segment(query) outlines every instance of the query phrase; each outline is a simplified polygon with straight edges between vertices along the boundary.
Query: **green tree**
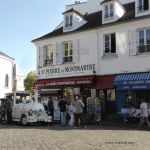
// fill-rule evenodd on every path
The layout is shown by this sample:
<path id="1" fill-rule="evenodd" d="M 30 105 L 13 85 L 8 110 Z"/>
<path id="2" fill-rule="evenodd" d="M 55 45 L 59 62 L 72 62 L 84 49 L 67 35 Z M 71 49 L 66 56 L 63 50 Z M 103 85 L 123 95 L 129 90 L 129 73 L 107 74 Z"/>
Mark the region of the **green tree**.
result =
<path id="1" fill-rule="evenodd" d="M 34 71 L 30 71 L 32 72 L 29 72 L 25 80 L 24 81 L 25 91 L 32 92 L 32 89 L 35 83 L 36 79 L 36 73 Z"/>

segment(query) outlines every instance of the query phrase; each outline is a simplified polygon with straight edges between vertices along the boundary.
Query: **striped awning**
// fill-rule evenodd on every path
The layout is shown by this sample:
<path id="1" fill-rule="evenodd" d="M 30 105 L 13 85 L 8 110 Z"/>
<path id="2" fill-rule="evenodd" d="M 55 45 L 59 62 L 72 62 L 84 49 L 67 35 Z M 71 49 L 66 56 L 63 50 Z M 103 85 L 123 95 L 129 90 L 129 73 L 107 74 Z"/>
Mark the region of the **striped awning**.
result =
<path id="1" fill-rule="evenodd" d="M 118 90 L 125 90 L 136 89 L 134 90 L 139 89 L 150 89 L 150 73 L 133 73 L 131 74 L 121 74 L 116 76 L 115 81 L 115 85 L 116 85 Z"/>

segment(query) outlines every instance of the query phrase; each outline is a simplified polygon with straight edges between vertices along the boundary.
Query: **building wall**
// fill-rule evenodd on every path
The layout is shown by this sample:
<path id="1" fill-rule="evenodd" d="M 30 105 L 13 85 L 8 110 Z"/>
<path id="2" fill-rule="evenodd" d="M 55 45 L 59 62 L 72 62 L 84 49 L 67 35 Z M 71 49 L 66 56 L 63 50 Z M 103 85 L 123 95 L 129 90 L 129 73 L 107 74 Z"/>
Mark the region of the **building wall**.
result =
<path id="1" fill-rule="evenodd" d="M 94 68 L 95 68 L 96 71 L 97 63 L 97 55 L 96 51 L 97 47 L 97 37 L 94 30 L 92 31 L 90 31 L 78 33 L 70 35 L 67 35 L 59 37 L 49 39 L 38 42 L 35 43 L 37 47 L 37 55 L 38 53 L 38 47 L 41 47 L 45 45 L 51 44 L 56 45 L 56 43 L 63 43 L 63 42 L 72 40 L 73 41 L 78 40 L 79 47 L 78 48 L 79 51 L 78 56 L 78 62 L 74 63 L 58 64 L 56 62 L 56 48 L 55 46 L 54 53 L 54 60 L 55 64 L 47 67 L 41 67 L 39 70 L 37 67 L 37 72 L 42 72 L 42 70 L 51 69 L 60 68 L 61 71 L 62 69 L 63 71 L 64 67 L 69 67 L 85 65 L 95 64 Z M 38 75 L 38 79 L 58 78 L 63 77 L 82 76 L 89 75 L 93 75 L 93 70 L 87 70 L 85 71 L 61 73 L 58 73 L 46 75 L 45 73 L 43 74 Z M 39 63 L 38 60 L 38 54 L 37 57 L 37 64 Z"/>
<path id="2" fill-rule="evenodd" d="M 136 32 L 137 29 L 142 28 L 149 27 L 150 21 L 149 19 L 143 19 L 145 20 L 140 20 L 122 24 L 115 25 L 88 31 L 54 38 L 48 40 L 44 40 L 36 43 L 37 45 L 37 50 L 39 45 L 40 46 L 52 43 L 55 44 L 56 42 L 60 42 L 77 39 L 79 40 L 79 63 L 55 65 L 47 68 L 54 68 L 57 66 L 61 67 L 65 66 L 69 66 L 69 67 L 78 65 L 91 64 L 96 64 L 96 74 L 99 75 L 107 75 L 123 73 L 140 72 L 145 72 L 150 71 L 149 62 L 150 58 L 150 54 L 148 53 L 144 54 L 140 54 L 132 56 L 130 55 L 129 40 L 129 33 L 133 30 Z M 111 58 L 105 59 L 103 58 L 104 44 L 104 35 L 111 33 L 116 33 L 116 48 L 117 58 Z M 77 76 L 88 75 L 92 75 L 92 71 L 84 73 L 76 74 L 73 73 L 60 75 L 50 76 L 41 76 L 38 78 L 51 78 L 66 77 Z M 41 68 L 45 70 L 45 67 Z M 135 49 L 137 48 L 136 46 Z"/>
<path id="3" fill-rule="evenodd" d="M 130 56 L 130 51 L 129 44 L 131 41 L 129 40 L 130 32 L 135 31 L 140 28 L 150 27 L 150 20 L 148 19 L 143 19 L 145 20 L 140 20 L 122 24 L 120 24 L 113 26 L 106 27 L 98 29 L 97 28 L 97 33 L 99 36 L 99 46 L 98 50 L 99 54 L 98 61 L 98 71 L 97 73 L 101 75 L 112 74 L 126 73 L 135 72 L 145 72 L 150 71 L 150 67 L 149 65 L 150 59 L 150 55 L 149 53 L 134 55 L 135 56 Z M 117 58 L 113 58 L 105 59 L 103 57 L 103 53 L 104 45 L 103 36 L 104 34 L 108 34 L 111 33 L 116 33 L 116 52 L 118 56 Z M 134 47 L 135 51 L 137 48 L 138 47 Z M 139 40 L 137 39 L 132 39 L 135 40 Z"/>
<path id="4" fill-rule="evenodd" d="M 107 26 L 102 27 L 104 28 L 99 28 L 82 32 L 69 34 L 67 35 L 62 36 L 36 42 L 35 43 L 37 47 L 37 53 L 38 54 L 38 50 L 40 46 L 45 46 L 43 45 L 51 44 L 55 45 L 62 42 L 72 40 L 79 40 L 79 62 L 75 63 L 67 64 L 59 64 L 54 63 L 54 65 L 47 67 L 43 67 L 39 69 L 37 67 L 37 72 L 48 69 L 53 69 L 59 66 L 60 70 L 64 67 L 69 66 L 69 67 L 87 64 L 95 64 L 96 74 L 99 75 L 107 75 L 124 73 L 141 72 L 145 72 L 150 71 L 149 62 L 150 58 L 150 54 L 149 53 L 141 54 L 136 54 L 131 56 L 129 43 L 131 43 L 130 39 L 131 40 L 137 41 L 137 35 L 136 35 L 136 39 L 131 39 L 131 32 L 135 32 L 136 33 L 137 29 L 142 28 L 150 27 L 150 20 L 148 19 L 139 19 L 139 20 L 121 23 L 115 24 L 117 25 Z M 103 57 L 104 47 L 104 36 L 105 34 L 109 34 L 111 33 L 115 33 L 116 35 L 116 51 L 117 57 L 115 58 L 111 57 L 107 59 Z M 61 73 L 62 74 L 45 75 L 40 73 L 38 77 L 40 79 L 56 78 L 77 76 L 92 75 L 93 75 L 93 71 L 85 71 L 87 72 L 73 73 L 75 72 L 65 74 Z M 55 46 L 54 53 L 54 62 L 56 62 L 56 48 Z M 101 2 L 94 0 L 93 4 L 97 3 Z M 88 3 L 91 3 L 91 7 L 92 7 L 92 0 L 89 0 Z M 133 50 L 137 50 L 137 42 L 136 45 Z M 37 55 L 37 65 L 38 63 L 38 58 L 39 56 Z M 126 2 L 132 2 L 130 1 L 132 0 L 128 1 Z M 124 0 L 123 3 L 125 2 Z"/>
<path id="5" fill-rule="evenodd" d="M 13 60 L 7 58 L 0 55 L 0 69 L 1 67 L 0 76 L 0 98 L 4 98 L 5 97 L 5 93 L 13 92 L 12 91 L 13 78 L 12 76 L 13 72 L 12 74 L 13 70 Z M 9 80 L 9 86 L 7 87 L 5 87 L 5 78 L 6 74 L 8 74 Z"/>

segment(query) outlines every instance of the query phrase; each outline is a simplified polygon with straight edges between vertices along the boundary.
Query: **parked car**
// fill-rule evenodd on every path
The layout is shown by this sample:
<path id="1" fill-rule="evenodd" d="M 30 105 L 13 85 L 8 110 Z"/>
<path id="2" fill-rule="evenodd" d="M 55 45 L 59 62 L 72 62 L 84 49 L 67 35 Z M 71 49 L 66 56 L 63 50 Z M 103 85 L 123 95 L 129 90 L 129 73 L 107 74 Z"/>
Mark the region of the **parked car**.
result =
<path id="1" fill-rule="evenodd" d="M 12 121 L 20 122 L 23 125 L 27 125 L 29 123 L 38 123 L 36 122 L 45 123 L 50 123 L 52 121 L 52 117 L 48 114 L 47 113 L 44 109 L 44 108 L 43 104 L 36 102 L 35 102 L 31 100 L 25 100 L 21 103 L 17 104 L 13 107 L 12 114 Z"/>

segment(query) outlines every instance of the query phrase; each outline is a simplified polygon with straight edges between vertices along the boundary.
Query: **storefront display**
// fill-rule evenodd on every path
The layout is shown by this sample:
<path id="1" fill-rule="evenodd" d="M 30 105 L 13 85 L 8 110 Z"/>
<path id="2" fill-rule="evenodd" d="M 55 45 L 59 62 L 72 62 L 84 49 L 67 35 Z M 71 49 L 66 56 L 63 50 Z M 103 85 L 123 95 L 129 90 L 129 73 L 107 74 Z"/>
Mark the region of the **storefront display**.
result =
<path id="1" fill-rule="evenodd" d="M 118 114 L 124 112 L 124 110 L 130 110 L 129 116 L 134 116 L 139 117 L 139 112 L 141 101 L 141 99 L 143 99 L 147 102 L 149 103 L 150 101 L 150 73 L 131 73 L 129 74 L 121 74 L 116 76 L 115 83 L 117 91 L 116 93 L 117 97 L 117 110 Z"/>
<path id="2" fill-rule="evenodd" d="M 88 116 L 88 120 L 89 118 L 88 123 L 93 123 L 102 121 L 101 120 L 101 102 L 99 98 L 93 97 L 88 97 L 86 102 L 86 106 L 87 112 L 86 113 Z"/>
<path id="3" fill-rule="evenodd" d="M 59 97 L 53 97 L 53 101 L 54 109 L 54 121 L 60 121 L 60 110 L 58 106 L 58 101 L 59 103 L 58 98 Z"/>

